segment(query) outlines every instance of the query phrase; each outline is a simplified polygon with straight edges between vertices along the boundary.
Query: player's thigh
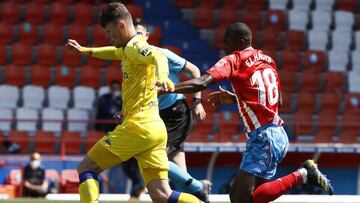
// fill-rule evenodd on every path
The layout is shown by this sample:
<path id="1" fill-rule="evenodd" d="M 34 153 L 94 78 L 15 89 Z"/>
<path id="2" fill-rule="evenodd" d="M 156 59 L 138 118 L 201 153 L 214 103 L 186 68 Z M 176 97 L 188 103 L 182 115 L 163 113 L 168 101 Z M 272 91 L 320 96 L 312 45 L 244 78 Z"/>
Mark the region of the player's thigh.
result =
<path id="1" fill-rule="evenodd" d="M 232 203 L 252 203 L 252 193 L 255 187 L 257 178 L 253 175 L 249 173 L 242 170 L 240 170 L 234 179 L 230 189 L 230 199 Z"/>

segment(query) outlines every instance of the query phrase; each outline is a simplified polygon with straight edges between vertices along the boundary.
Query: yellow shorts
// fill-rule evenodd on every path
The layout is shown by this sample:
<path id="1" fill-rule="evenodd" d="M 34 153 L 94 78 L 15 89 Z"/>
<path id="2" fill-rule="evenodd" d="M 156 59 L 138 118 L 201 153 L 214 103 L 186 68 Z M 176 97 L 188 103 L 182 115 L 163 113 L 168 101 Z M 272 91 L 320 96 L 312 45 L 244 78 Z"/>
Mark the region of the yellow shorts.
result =
<path id="1" fill-rule="evenodd" d="M 104 170 L 127 160 L 132 157 L 136 157 L 145 184 L 149 183 L 151 180 L 162 179 L 168 179 L 168 161 L 166 152 L 167 134 L 165 125 L 159 118 L 154 121 L 127 120 L 115 128 L 115 130 L 109 133 L 96 143 L 89 151 L 87 155 L 100 167 Z M 116 156 L 108 156 L 105 154 L 109 151 Z"/>

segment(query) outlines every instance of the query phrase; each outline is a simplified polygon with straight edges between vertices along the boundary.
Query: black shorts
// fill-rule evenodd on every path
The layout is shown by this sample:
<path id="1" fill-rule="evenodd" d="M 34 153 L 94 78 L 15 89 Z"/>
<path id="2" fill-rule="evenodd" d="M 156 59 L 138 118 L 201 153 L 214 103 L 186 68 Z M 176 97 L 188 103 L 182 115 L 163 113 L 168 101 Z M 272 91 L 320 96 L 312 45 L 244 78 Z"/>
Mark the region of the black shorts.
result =
<path id="1" fill-rule="evenodd" d="M 166 125 L 168 137 L 167 144 L 167 153 L 169 157 L 180 151 L 184 151 L 184 143 L 191 129 L 192 125 L 192 114 L 190 109 L 185 99 L 183 100 L 179 100 L 171 106 L 167 108 L 160 111 L 160 116 Z"/>

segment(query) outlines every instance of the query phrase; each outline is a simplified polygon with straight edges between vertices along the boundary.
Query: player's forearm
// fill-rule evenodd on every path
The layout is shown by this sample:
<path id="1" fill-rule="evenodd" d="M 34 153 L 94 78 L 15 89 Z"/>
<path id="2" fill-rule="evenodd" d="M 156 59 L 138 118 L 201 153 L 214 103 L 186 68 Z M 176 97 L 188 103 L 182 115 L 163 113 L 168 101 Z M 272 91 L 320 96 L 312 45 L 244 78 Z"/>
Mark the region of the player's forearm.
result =
<path id="1" fill-rule="evenodd" d="M 175 89 L 174 92 L 177 93 L 195 93 L 203 90 L 207 88 L 208 85 L 212 83 L 213 79 L 210 75 L 206 74 L 202 76 L 201 77 L 192 79 L 175 85 Z"/>
<path id="2" fill-rule="evenodd" d="M 93 57 L 105 60 L 121 60 L 122 56 L 121 51 L 120 49 L 113 46 L 107 46 L 105 47 L 96 47 L 92 48 L 88 47 L 83 47 L 81 51 L 83 54 L 92 56 Z"/>
<path id="3" fill-rule="evenodd" d="M 185 69 L 189 72 L 191 73 L 192 78 L 199 78 L 201 75 L 199 68 L 195 66 L 195 65 L 188 61 L 187 60 Z M 194 98 L 201 98 L 201 91 L 194 93 Z"/>

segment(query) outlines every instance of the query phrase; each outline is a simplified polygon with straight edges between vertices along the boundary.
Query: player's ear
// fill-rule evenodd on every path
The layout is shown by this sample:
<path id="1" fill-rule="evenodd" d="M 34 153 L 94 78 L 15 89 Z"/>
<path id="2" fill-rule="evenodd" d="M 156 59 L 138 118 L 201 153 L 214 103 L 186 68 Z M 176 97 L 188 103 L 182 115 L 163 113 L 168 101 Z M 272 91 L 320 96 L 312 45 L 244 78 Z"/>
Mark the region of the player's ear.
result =
<path id="1" fill-rule="evenodd" d="M 146 32 L 146 38 L 148 39 L 150 35 L 150 32 Z"/>

